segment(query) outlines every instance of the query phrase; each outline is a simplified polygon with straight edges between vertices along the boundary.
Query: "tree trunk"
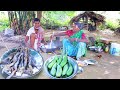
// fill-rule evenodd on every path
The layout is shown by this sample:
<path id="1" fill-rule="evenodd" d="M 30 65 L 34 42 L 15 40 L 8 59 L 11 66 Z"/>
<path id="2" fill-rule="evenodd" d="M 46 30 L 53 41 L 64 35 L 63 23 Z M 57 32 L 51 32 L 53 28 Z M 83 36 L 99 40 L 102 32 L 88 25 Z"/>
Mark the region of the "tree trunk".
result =
<path id="1" fill-rule="evenodd" d="M 42 11 L 37 11 L 37 18 L 41 19 L 42 15 Z"/>
<path id="2" fill-rule="evenodd" d="M 32 25 L 32 22 L 35 17 L 35 11 L 8 11 L 8 15 L 10 24 L 10 29 L 11 27 L 14 31 L 15 29 L 15 34 L 18 34 L 16 35 L 21 34 L 26 34 L 28 30 Z"/>

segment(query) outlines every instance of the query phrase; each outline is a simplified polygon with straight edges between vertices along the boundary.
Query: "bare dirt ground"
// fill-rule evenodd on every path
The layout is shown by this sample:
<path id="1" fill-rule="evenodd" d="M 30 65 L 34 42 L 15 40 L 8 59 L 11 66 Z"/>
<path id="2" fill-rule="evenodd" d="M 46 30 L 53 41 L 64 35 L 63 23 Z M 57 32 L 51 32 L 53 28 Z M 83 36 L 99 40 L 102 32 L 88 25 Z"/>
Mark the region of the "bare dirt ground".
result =
<path id="1" fill-rule="evenodd" d="M 103 53 L 105 52 L 99 53 L 97 53 L 90 51 L 89 50 L 86 57 L 82 57 L 81 60 L 92 59 L 94 59 L 98 61 L 98 64 L 96 65 L 89 65 L 85 67 L 83 67 L 84 71 L 83 73 L 79 74 L 78 74 L 72 79 L 120 79 L 120 56 L 113 56 L 108 53 Z M 5 48 L 5 44 L 6 44 L 9 49 L 16 47 L 20 45 L 19 40 L 25 39 L 24 38 L 24 36 L 15 36 L 12 38 L 5 38 L 4 36 L 5 43 L 3 43 L 0 38 L 0 57 L 4 54 L 7 49 Z M 91 36 L 94 37 L 100 36 L 108 39 L 112 39 L 118 41 L 116 42 L 120 44 L 120 36 L 117 36 L 113 34 L 114 33 L 109 30 L 104 30 L 106 31 L 98 31 L 90 33 L 91 32 L 85 31 L 85 32 L 88 38 L 89 37 Z M 46 74 L 44 70 L 44 67 L 43 70 L 36 76 L 32 78 L 35 79 L 49 79 L 49 78 Z M 41 53 L 44 59 L 44 61 L 48 59 L 50 57 L 54 55 L 54 54 Z M 49 37 L 49 36 L 53 33 L 49 30 L 46 30 L 45 36 L 48 41 Z M 99 59 L 98 57 L 95 56 L 99 54 L 100 54 L 103 56 Z M 4 79 L 4 78 L 0 73 L 0 79 Z M 64 38 L 63 36 L 61 39 Z M 14 41 L 11 40 L 14 39 Z M 56 32 L 55 30 L 54 32 Z"/>

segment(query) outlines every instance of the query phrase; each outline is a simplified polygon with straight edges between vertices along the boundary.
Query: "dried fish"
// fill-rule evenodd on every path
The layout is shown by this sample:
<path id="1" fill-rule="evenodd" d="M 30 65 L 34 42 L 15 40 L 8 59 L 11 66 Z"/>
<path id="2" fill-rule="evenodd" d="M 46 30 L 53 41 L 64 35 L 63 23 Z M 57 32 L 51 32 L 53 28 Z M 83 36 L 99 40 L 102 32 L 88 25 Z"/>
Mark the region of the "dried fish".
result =
<path id="1" fill-rule="evenodd" d="M 23 64 L 23 59 L 24 61 L 23 57 L 23 53 L 22 52 L 20 59 L 18 67 L 19 66 L 18 68 L 25 66 Z"/>
<path id="2" fill-rule="evenodd" d="M 9 79 L 14 76 L 14 75 L 17 71 L 18 70 L 15 70 L 5 79 Z"/>
<path id="3" fill-rule="evenodd" d="M 20 52 L 17 52 L 15 56 L 13 58 L 13 62 L 16 62 L 18 57 L 20 54 Z"/>
<path id="4" fill-rule="evenodd" d="M 2 70 L 2 75 L 5 71 L 7 71 L 5 72 L 10 71 L 10 69 L 9 65 L 5 65 L 3 69 Z"/>
<path id="5" fill-rule="evenodd" d="M 25 48 L 24 61 L 24 66 L 26 70 L 28 66 L 28 59 L 29 61 L 28 52 L 28 48 Z"/>
<path id="6" fill-rule="evenodd" d="M 32 74 L 31 70 L 29 68 L 26 70 L 24 70 L 24 74 L 27 74 L 31 76 Z"/>
<path id="7" fill-rule="evenodd" d="M 0 61 L 0 65 L 10 64 L 12 59 L 13 59 L 14 55 L 14 53 L 11 53 L 9 56 L 4 59 Z"/>
<path id="8" fill-rule="evenodd" d="M 39 66 L 37 66 L 36 61 L 32 55 L 30 53 L 28 48 L 23 47 L 19 46 L 21 47 L 15 48 L 17 49 L 13 52 L 9 54 L 9 56 L 4 59 L 5 60 L 0 61 L 0 65 L 4 66 L 3 67 L 2 69 L 2 73 L 6 72 L 10 75 L 5 79 L 9 79 L 14 76 L 20 76 L 18 77 L 22 76 L 20 77 L 27 76 L 31 76 L 37 72 L 39 71 Z"/>
<path id="9" fill-rule="evenodd" d="M 2 65 L 9 64 L 11 63 L 9 58 L 6 58 L 0 62 L 0 66 L 2 63 Z"/>
<path id="10" fill-rule="evenodd" d="M 24 72 L 25 68 L 26 67 L 20 67 L 18 71 L 21 73 L 21 77 Z"/>

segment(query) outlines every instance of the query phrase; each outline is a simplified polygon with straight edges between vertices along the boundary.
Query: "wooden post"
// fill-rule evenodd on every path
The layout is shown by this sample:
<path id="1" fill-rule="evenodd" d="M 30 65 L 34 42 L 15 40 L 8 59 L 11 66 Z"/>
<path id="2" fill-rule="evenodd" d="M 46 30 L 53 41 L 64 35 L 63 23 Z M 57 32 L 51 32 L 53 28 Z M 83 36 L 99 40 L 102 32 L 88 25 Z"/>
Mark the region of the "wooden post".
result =
<path id="1" fill-rule="evenodd" d="M 88 15 L 86 18 L 87 27 L 87 31 L 89 27 L 88 22 Z"/>

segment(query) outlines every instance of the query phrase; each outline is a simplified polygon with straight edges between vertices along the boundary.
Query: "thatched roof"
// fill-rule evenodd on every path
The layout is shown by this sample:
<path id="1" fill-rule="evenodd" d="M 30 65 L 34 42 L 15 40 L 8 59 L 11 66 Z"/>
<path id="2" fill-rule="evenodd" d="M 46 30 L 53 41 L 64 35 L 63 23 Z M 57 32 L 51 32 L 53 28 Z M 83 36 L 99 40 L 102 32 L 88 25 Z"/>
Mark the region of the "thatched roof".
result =
<path id="1" fill-rule="evenodd" d="M 102 15 L 94 13 L 96 12 L 89 11 L 85 11 L 85 12 L 74 17 L 70 20 L 70 24 L 74 23 L 75 22 L 79 22 L 80 19 L 83 18 L 81 19 L 88 18 L 89 18 L 89 20 L 96 23 L 96 24 L 99 23 L 104 23 L 105 21 L 105 17 Z"/>

